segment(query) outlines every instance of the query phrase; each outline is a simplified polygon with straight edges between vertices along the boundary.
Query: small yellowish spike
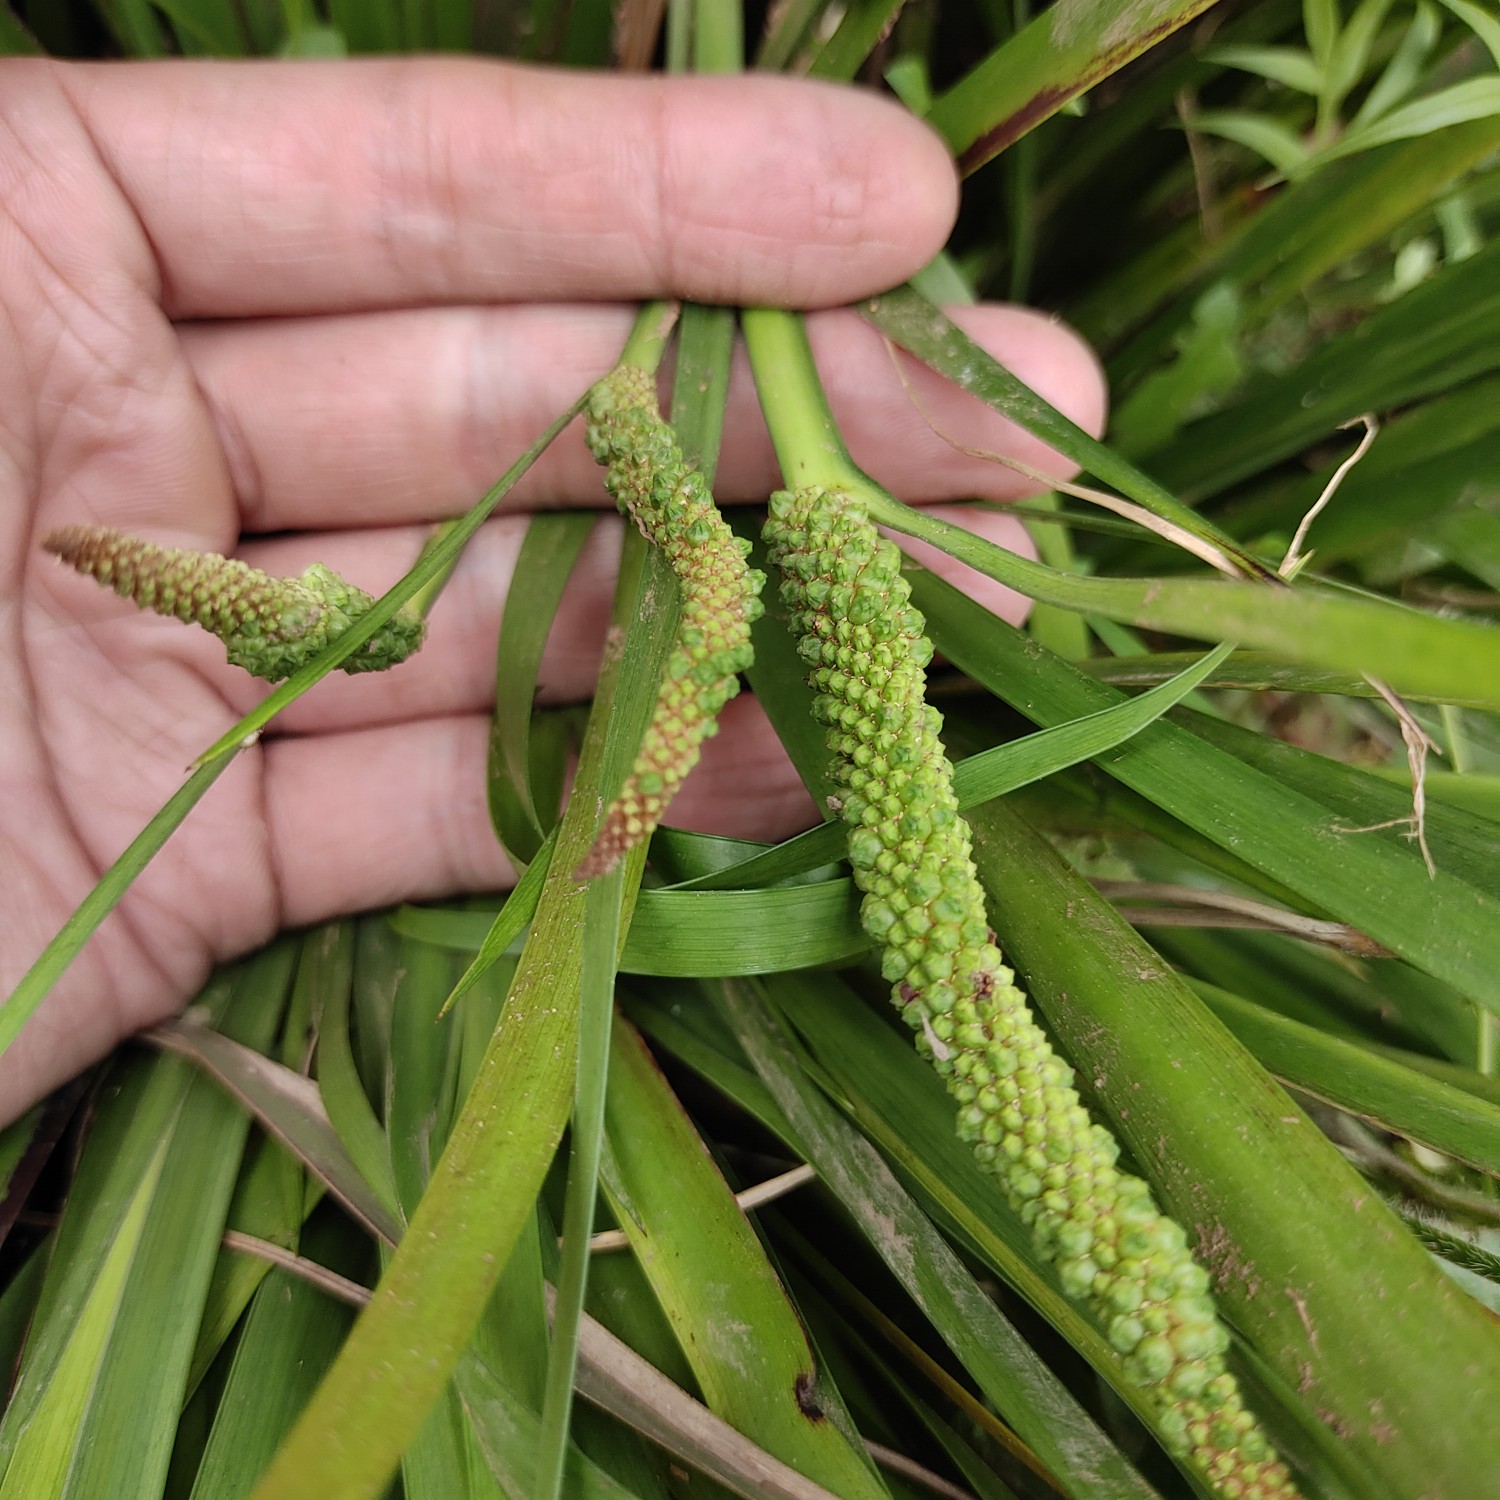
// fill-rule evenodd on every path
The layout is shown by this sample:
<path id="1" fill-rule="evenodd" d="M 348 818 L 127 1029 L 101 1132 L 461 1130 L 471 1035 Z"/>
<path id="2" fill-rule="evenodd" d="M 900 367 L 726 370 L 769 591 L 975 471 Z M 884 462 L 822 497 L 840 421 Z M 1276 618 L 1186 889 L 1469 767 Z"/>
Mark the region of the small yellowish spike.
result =
<path id="1" fill-rule="evenodd" d="M 105 527 L 70 525 L 45 536 L 42 547 L 144 609 L 204 627 L 225 643 L 229 662 L 261 678 L 276 681 L 291 675 L 313 659 L 371 607 L 375 599 L 315 562 L 299 579 L 281 579 L 217 554 L 162 547 Z M 341 665 L 349 673 L 384 670 L 406 659 L 422 645 L 426 624 L 417 613 L 405 608 Z"/>
<path id="2" fill-rule="evenodd" d="M 738 674 L 751 663 L 750 625 L 761 613 L 762 574 L 746 565 L 747 543 L 735 537 L 721 517 L 702 474 L 688 464 L 671 428 L 659 415 L 654 377 L 639 366 L 621 365 L 594 388 L 587 405 L 589 448 L 607 468 L 606 488 L 649 540 L 660 548 L 680 582 L 681 602 L 677 632 L 664 672 L 651 722 L 626 782 L 606 815 L 593 847 L 575 873 L 581 880 L 609 871 L 626 851 L 650 836 L 700 754 L 702 741 L 716 733 L 718 712 L 739 691 Z"/>

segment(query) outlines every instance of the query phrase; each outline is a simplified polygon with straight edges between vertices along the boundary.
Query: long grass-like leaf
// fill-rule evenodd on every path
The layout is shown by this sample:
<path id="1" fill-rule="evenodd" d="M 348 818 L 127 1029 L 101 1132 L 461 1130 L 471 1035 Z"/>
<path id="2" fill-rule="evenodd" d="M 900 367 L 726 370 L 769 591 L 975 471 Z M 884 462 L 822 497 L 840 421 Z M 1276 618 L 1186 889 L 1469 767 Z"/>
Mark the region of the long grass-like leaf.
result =
<path id="1" fill-rule="evenodd" d="M 163 1048 L 190 1059 L 214 1077 L 232 1095 L 324 1185 L 369 1232 L 394 1244 L 400 1234 L 400 1221 L 357 1166 L 330 1122 L 315 1085 L 290 1069 L 190 1018 L 166 1023 L 154 1029 L 149 1038 Z"/>
<path id="2" fill-rule="evenodd" d="M 1375 842 L 1327 806 L 1242 763 L 1175 724 L 1160 721 L 1099 761 L 1103 769 L 1326 913 L 1353 926 L 1420 967 L 1491 1006 L 1500 1006 L 1500 905 L 1494 897 L 1441 870 L 1431 877 L 1417 854 Z M 983 684 L 1040 721 L 1073 716 L 1114 700 L 1111 691 L 1082 672 L 1050 658 L 940 580 L 920 577 L 913 591 L 938 647 Z"/>
<path id="3" fill-rule="evenodd" d="M 1188 1227 L 1213 1275 L 1220 1303 L 1284 1380 L 1340 1423 L 1341 1440 L 1380 1477 L 1388 1500 L 1431 1495 L 1434 1474 L 1452 1496 L 1483 1493 L 1496 1479 L 1494 1453 L 1468 1442 L 1468 1433 L 1500 1395 L 1500 1364 L 1493 1333 L 1482 1312 L 1442 1277 L 1364 1183 L 1101 898 L 1000 802 L 974 814 L 975 856 L 1003 945 L 1080 1072 L 1172 1212 Z"/>
<path id="4" fill-rule="evenodd" d="M 1270 1012 L 1230 992 L 1200 983 L 1194 987 L 1229 1029 L 1270 1072 L 1296 1088 L 1492 1174 L 1500 1177 L 1500 1106 L 1402 1065 L 1389 1054 L 1377 1055 L 1360 1046 Z"/>
<path id="5" fill-rule="evenodd" d="M 1130 701 L 1071 723 L 1037 733 L 967 758 L 955 764 L 954 785 L 960 809 L 1007 794 L 1062 769 L 1110 750 L 1147 726 L 1210 677 L 1230 653 L 1223 646 L 1184 667 L 1180 673 Z M 769 884 L 805 873 L 842 858 L 847 835 L 841 827 L 826 823 L 782 844 L 683 883 L 685 889 L 718 889 Z"/>
<path id="6" fill-rule="evenodd" d="M 95 1123 L 73 1187 L 16 1390 L 0 1427 L 0 1495 L 27 1500 L 87 1500 L 100 1493 L 159 1494 L 165 1479 L 206 1293 L 249 1122 L 236 1104 L 178 1058 L 134 1057 Z M 264 1049 L 276 1035 L 285 1002 L 284 969 L 275 956 L 246 966 L 211 992 L 207 1003 L 238 1039 Z"/>
<path id="7" fill-rule="evenodd" d="M 1148 1495 L 1153 1491 L 1128 1467 L 966 1272 L 957 1257 L 866 1140 L 840 1118 L 804 1072 L 782 1027 L 749 987 L 731 984 L 719 991 L 722 1006 L 758 1074 L 786 1114 L 798 1146 L 848 1211 L 990 1400 L 1044 1460 L 1050 1471 L 1080 1497 Z M 784 994 L 795 1010 L 795 987 Z"/>
<path id="8" fill-rule="evenodd" d="M 590 883 L 584 906 L 580 968 L 579 1035 L 561 1266 L 558 1277 L 534 1491 L 535 1500 L 556 1500 L 562 1495 L 580 1324 L 583 1313 L 605 1125 L 605 1107 L 612 1028 L 614 984 L 622 916 L 623 872 L 618 869 Z"/>
<path id="9" fill-rule="evenodd" d="M 0 1008 L 0 1052 L 8 1048 L 64 971 L 182 821 L 234 759 L 232 751 L 199 766 L 123 852 L 64 924 Z"/>
<path id="10" fill-rule="evenodd" d="M 1154 0 L 1146 6 L 1126 0 L 1062 0 L 1016 34 L 933 102 L 927 118 L 942 134 L 965 172 L 971 173 L 1086 90 L 1207 8 L 1211 0 Z"/>
<path id="11" fill-rule="evenodd" d="M 488 785 L 491 816 L 503 844 L 514 859 L 527 864 L 535 858 L 548 831 L 540 820 L 533 793 L 531 726 L 542 654 L 567 581 L 597 518 L 585 512 L 556 512 L 531 517 L 518 555 L 503 609 L 496 659 L 495 702 L 492 721 Z"/>
<path id="12" fill-rule="evenodd" d="M 849 1500 L 885 1494 L 862 1452 L 851 1446 L 839 1391 L 827 1383 L 802 1328 L 764 1252 L 689 1121 L 634 1031 L 621 1027 L 613 1047 L 605 1187 L 617 1217 L 675 1331 L 708 1407 L 768 1451 Z"/>

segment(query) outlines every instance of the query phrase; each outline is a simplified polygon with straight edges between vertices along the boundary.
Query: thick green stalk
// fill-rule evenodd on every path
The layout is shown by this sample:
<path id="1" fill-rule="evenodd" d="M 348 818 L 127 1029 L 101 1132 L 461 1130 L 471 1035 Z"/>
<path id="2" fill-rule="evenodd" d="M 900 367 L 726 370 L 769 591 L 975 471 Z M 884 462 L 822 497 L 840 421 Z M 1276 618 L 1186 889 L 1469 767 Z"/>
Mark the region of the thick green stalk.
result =
<path id="1" fill-rule="evenodd" d="M 702 741 L 716 733 L 718 712 L 739 690 L 738 674 L 751 663 L 750 626 L 762 611 L 759 596 L 764 576 L 745 564 L 750 544 L 734 536 L 719 514 L 703 474 L 688 463 L 675 434 L 659 413 L 653 372 L 638 363 L 625 362 L 594 387 L 587 401 L 588 443 L 598 461 L 607 466 L 606 488 L 649 540 L 662 550 L 681 588 L 678 632 L 659 687 L 656 709 L 626 783 L 607 812 L 595 844 L 577 872 L 582 879 L 610 870 L 624 852 L 649 837 L 701 752 Z"/>
<path id="2" fill-rule="evenodd" d="M 74 525 L 51 532 L 42 545 L 75 568 L 145 609 L 203 627 L 224 642 L 229 662 L 271 682 L 287 678 L 314 659 L 374 605 L 375 599 L 316 562 L 297 579 L 278 579 L 238 561 L 215 554 L 159 546 L 108 528 Z M 404 660 L 420 647 L 425 635 L 425 620 L 412 608 L 404 608 L 341 665 L 349 673 L 386 669 Z"/>
<path id="3" fill-rule="evenodd" d="M 882 972 L 918 1042 L 959 1104 L 958 1128 L 1031 1231 L 1038 1249 L 1056 1264 L 1063 1291 L 1089 1309 L 1157 1408 L 1160 1432 L 1173 1450 L 1194 1462 L 1224 1495 L 1243 1500 L 1284 1500 L 1296 1491 L 1243 1402 L 1223 1359 L 1229 1341 L 1208 1292 L 1209 1275 L 1192 1260 L 1182 1228 L 1158 1210 L 1146 1183 L 1117 1169 L 1117 1142 L 1088 1116 L 1073 1085 L 1072 1069 L 1054 1053 L 994 941 L 940 734 L 941 718 L 925 701 L 925 668 L 932 651 L 900 570 L 900 553 L 877 532 L 862 501 L 843 490 L 812 487 L 773 496 L 766 537 L 815 696 L 813 713 L 826 728 L 837 794 L 829 803 L 850 827 L 849 856 L 863 899 L 860 921 L 882 950 Z"/>

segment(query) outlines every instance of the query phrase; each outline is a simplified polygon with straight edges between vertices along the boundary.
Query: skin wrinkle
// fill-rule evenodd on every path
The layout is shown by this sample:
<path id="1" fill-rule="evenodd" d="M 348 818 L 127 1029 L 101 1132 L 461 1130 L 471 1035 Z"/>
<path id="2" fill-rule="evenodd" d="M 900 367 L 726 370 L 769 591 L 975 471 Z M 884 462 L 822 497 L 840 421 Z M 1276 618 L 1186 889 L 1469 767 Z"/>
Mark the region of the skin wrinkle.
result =
<path id="1" fill-rule="evenodd" d="M 659 80 L 655 80 L 649 97 L 652 103 L 647 143 L 652 169 L 643 174 L 652 191 L 646 226 L 649 235 L 641 242 L 648 247 L 646 258 L 656 283 L 663 286 L 689 284 L 679 274 L 676 246 L 690 238 L 685 232 L 682 236 L 661 231 L 667 223 L 677 224 L 679 210 L 672 159 L 672 140 L 666 94 Z M 642 216 L 638 211 L 636 221 L 638 225 Z"/>
<path id="2" fill-rule="evenodd" d="M 249 518 L 265 506 L 266 489 L 255 447 L 249 440 L 240 415 L 233 404 L 222 400 L 217 383 L 200 379 L 192 363 L 190 349 L 183 349 L 196 391 L 202 403 L 224 463 L 229 489 L 236 499 L 239 515 L 239 530 L 243 537 Z"/>
<path id="3" fill-rule="evenodd" d="M 87 148 L 87 162 L 98 174 L 89 187 L 96 189 L 100 177 L 113 189 L 106 209 L 132 232 L 132 239 L 117 235 L 112 244 L 111 261 L 124 267 L 127 282 L 153 307 L 164 305 L 165 277 L 163 264 L 146 223 L 141 218 L 120 175 L 115 171 L 107 137 L 96 131 L 86 105 L 85 70 L 54 63 L 50 71 L 56 94 L 62 99 Z M 59 244 L 70 244 L 67 234 L 60 234 Z M 90 264 L 91 273 L 98 273 L 98 264 Z"/>
<path id="4" fill-rule="evenodd" d="M 381 92 L 386 105 L 380 112 L 381 126 L 364 157 L 373 177 L 372 209 L 377 238 L 396 281 L 405 283 L 417 266 L 425 288 L 442 287 L 464 280 L 459 229 L 465 204 L 447 134 L 434 123 L 432 91 L 413 86 L 413 75 L 396 65 L 381 75 Z M 510 89 L 502 85 L 499 95 L 506 103 L 508 122 Z"/>

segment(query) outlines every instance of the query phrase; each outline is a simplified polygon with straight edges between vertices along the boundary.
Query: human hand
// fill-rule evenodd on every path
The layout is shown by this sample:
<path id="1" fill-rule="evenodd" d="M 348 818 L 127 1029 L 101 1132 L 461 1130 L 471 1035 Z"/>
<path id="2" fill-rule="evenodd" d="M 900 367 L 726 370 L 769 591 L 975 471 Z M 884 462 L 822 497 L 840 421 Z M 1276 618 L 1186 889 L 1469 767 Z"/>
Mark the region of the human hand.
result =
<path id="1" fill-rule="evenodd" d="M 615 361 L 636 300 L 670 295 L 717 303 L 828 307 L 899 283 L 933 255 L 952 226 L 954 180 L 938 140 L 892 105 L 853 91 L 771 78 L 670 80 L 555 74 L 475 61 L 428 60 L 324 64 L 0 65 L 0 691 L 0 994 L 8 993 L 64 919 L 183 778 L 186 766 L 263 693 L 204 633 L 141 613 L 60 567 L 37 543 L 54 526 L 94 522 L 176 546 L 230 553 L 283 575 L 320 560 L 377 595 L 409 567 L 432 521 L 463 511 L 551 419 Z M 261 944 L 280 928 L 396 901 L 507 885 L 513 877 L 486 814 L 484 775 L 495 631 L 525 520 L 512 512 L 481 531 L 437 606 L 424 652 L 389 675 L 323 681 L 229 770 L 132 889 L 0 1062 L 0 1121 L 12 1117 L 129 1034 L 178 1010 L 216 962 Z M 974 402 L 913 367 L 914 407 L 880 339 L 848 312 L 811 318 L 812 341 L 853 456 L 903 499 L 1010 498 L 1025 489 L 1010 471 L 962 454 L 928 428 L 1062 472 L 1063 462 Z M 814 811 L 753 700 L 739 698 L 672 812 L 675 824 L 775 838 L 813 821 Z M 1076 421 L 1097 429 L 1104 399 L 1096 364 L 1074 337 L 1032 313 L 988 307 L 963 314 L 972 332 Z M 544 702 L 586 699 L 596 670 L 621 527 L 613 516 L 597 528 L 567 592 L 543 667 Z M 717 487 L 722 500 L 762 500 L 777 476 L 746 369 L 737 366 Z M 604 504 L 599 474 L 574 430 L 537 464 L 510 507 Z M 973 591 L 1014 620 L 1025 604 L 968 572 Z M 970 523 L 1022 551 L 1018 524 L 989 514 Z"/>

